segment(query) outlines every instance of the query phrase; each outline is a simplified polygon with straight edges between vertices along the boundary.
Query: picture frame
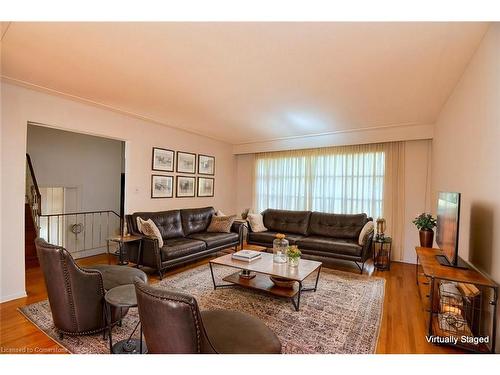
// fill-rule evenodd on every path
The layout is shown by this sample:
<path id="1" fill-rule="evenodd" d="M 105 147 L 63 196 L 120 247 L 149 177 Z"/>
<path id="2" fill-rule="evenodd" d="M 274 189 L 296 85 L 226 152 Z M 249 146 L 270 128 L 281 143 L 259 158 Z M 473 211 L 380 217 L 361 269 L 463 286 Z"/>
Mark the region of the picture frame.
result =
<path id="1" fill-rule="evenodd" d="M 193 176 L 182 176 L 178 175 L 176 178 L 176 198 L 182 198 L 195 197 L 196 183 L 196 178 Z"/>
<path id="2" fill-rule="evenodd" d="M 182 173 L 195 174 L 196 172 L 196 154 L 187 152 L 177 151 L 176 170 L 177 173 Z"/>
<path id="3" fill-rule="evenodd" d="M 197 196 L 200 197 L 214 197 L 215 180 L 214 178 L 206 177 L 198 177 L 197 190 Z"/>
<path id="4" fill-rule="evenodd" d="M 151 175 L 151 199 L 164 198 L 173 198 L 173 176 L 157 175 Z"/>
<path id="5" fill-rule="evenodd" d="M 175 152 L 172 150 L 157 147 L 152 147 L 152 171 L 173 172 L 174 170 L 174 166 Z"/>
<path id="6" fill-rule="evenodd" d="M 209 175 L 214 176 L 215 174 L 215 158 L 216 157 L 207 155 L 199 154 L 198 157 L 198 174 L 205 175 Z"/>

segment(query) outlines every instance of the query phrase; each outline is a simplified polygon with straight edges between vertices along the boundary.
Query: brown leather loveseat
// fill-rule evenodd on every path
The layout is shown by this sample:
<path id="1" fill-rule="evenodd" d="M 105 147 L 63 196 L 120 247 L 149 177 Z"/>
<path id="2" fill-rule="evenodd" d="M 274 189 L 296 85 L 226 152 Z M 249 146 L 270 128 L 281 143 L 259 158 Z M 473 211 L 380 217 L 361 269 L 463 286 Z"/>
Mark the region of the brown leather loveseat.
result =
<path id="1" fill-rule="evenodd" d="M 373 220 L 365 214 L 335 214 L 306 211 L 295 211 L 268 209 L 262 212 L 264 225 L 268 231 L 260 232 L 253 232 L 249 227 L 247 237 L 247 243 L 271 248 L 277 233 L 283 233 L 291 245 L 297 245 L 305 257 L 309 256 L 341 259 L 355 262 L 362 274 L 365 262 L 372 256 L 371 248 L 373 236 L 373 231 L 366 236 L 363 247 L 358 243 L 360 233 L 363 227 L 367 222 Z"/>
<path id="2" fill-rule="evenodd" d="M 137 212 L 131 215 L 126 215 L 127 226 L 132 234 L 138 234 L 137 223 L 137 216 L 145 220 L 152 219 L 158 228 L 162 236 L 164 244 L 160 249 L 158 240 L 147 237 L 143 237 L 141 253 L 139 256 L 138 245 L 127 245 L 127 253 L 130 259 L 142 265 L 154 268 L 158 271 L 161 279 L 164 269 L 186 263 L 206 256 L 226 248 L 235 246 L 235 251 L 242 240 L 242 226 L 238 223 L 234 223 L 230 233 L 220 233 L 206 232 L 215 211 L 213 207 L 175 210 L 156 212 Z"/>

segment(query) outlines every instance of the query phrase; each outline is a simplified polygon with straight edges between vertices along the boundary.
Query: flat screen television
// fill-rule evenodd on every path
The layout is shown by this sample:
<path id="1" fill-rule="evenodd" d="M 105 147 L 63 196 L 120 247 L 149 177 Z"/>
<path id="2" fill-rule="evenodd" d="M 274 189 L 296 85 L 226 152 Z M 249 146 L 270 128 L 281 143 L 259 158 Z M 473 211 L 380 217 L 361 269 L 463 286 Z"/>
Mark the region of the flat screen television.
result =
<path id="1" fill-rule="evenodd" d="M 436 241 L 443 254 L 437 256 L 439 263 L 446 266 L 461 268 L 468 268 L 466 263 L 461 260 L 458 255 L 459 226 L 460 220 L 460 208 L 461 194 L 456 192 L 439 192 L 438 196 L 437 213 L 437 236 Z"/>

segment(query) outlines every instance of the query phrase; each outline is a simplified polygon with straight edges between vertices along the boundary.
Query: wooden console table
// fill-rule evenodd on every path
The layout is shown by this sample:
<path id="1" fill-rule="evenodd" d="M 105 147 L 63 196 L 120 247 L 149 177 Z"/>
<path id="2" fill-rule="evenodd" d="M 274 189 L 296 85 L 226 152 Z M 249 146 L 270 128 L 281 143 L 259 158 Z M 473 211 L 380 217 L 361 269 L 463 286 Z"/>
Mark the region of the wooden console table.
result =
<path id="1" fill-rule="evenodd" d="M 475 344 L 458 342 L 455 346 L 468 350 L 478 352 L 495 352 L 496 325 L 496 317 L 498 293 L 498 285 L 492 280 L 475 269 L 469 264 L 470 269 L 460 269 L 441 265 L 436 259 L 436 255 L 442 255 L 442 251 L 439 249 L 416 247 L 417 258 L 416 271 L 416 280 L 424 309 L 428 314 L 428 335 L 443 338 L 456 336 L 448 332 L 442 330 L 439 323 L 439 315 L 443 306 L 440 305 L 439 284 L 442 281 L 451 281 L 468 285 L 472 284 L 480 289 L 479 300 L 479 312 L 483 312 L 483 307 L 492 309 L 489 337 L 490 341 L 489 345 L 482 343 Z M 491 290 L 492 294 L 490 301 L 483 304 L 482 298 L 486 290 Z M 477 319 L 483 319 L 482 314 Z M 461 337 L 457 337 L 459 342 Z M 446 342 L 445 344 L 454 344 Z"/>

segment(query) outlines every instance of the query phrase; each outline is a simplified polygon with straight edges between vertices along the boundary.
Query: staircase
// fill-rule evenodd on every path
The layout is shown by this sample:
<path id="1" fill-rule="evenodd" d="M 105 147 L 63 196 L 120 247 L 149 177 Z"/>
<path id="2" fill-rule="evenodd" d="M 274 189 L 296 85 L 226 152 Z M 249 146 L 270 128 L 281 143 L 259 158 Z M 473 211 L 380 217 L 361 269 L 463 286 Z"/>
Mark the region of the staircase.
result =
<path id="1" fill-rule="evenodd" d="M 25 203 L 25 268 L 31 268 L 39 266 L 36 250 L 34 242 L 37 236 L 37 230 L 34 223 L 31 210 L 29 203 Z"/>
<path id="2" fill-rule="evenodd" d="M 119 214 L 111 210 L 88 211 L 52 213 L 41 214 L 41 203 L 42 199 L 29 154 L 26 154 L 26 176 L 25 199 L 25 262 L 26 268 L 37 267 L 39 264 L 34 241 L 38 237 L 44 238 L 48 242 L 54 245 L 64 247 L 76 258 L 99 254 L 109 250 L 107 239 L 122 233 L 122 220 Z"/>
<path id="3" fill-rule="evenodd" d="M 26 178 L 25 201 L 25 267 L 28 268 L 39 266 L 35 245 L 34 241 L 38 235 L 38 223 L 41 212 L 41 197 L 40 193 L 29 154 L 26 154 Z"/>

